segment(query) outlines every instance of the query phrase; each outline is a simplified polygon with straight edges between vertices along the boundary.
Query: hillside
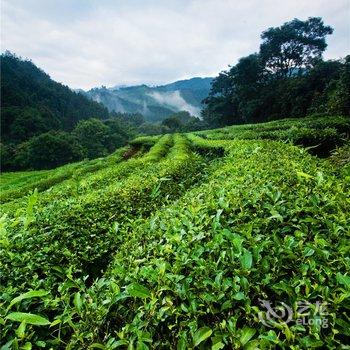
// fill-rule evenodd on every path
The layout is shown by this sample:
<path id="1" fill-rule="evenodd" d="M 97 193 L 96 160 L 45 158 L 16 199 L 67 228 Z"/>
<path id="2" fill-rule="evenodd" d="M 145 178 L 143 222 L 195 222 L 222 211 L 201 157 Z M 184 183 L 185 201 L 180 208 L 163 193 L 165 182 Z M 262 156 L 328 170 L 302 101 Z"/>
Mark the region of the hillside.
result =
<path id="1" fill-rule="evenodd" d="M 70 130 L 76 125 L 78 121 L 94 117 L 95 118 L 106 119 L 109 115 L 107 109 L 101 105 L 88 99 L 81 94 L 75 93 L 68 87 L 54 81 L 43 71 L 36 66 L 29 60 L 23 60 L 10 53 L 6 53 L 1 56 L 1 110 L 2 116 L 1 120 L 2 134 L 4 141 L 18 142 L 23 141 L 36 134 L 54 129 Z"/>
<path id="2" fill-rule="evenodd" d="M 143 85 L 124 87 L 108 88 L 104 87 L 92 89 L 86 92 L 86 95 L 95 101 L 102 103 L 111 111 L 126 113 L 142 113 L 148 122 L 157 122 L 176 112 L 184 110 L 197 117 L 199 117 L 202 106 L 202 100 L 208 96 L 210 89 L 212 78 L 193 78 L 191 79 L 178 81 L 165 85 L 153 87 Z"/>
<path id="3" fill-rule="evenodd" d="M 1 188 L 2 216 L 0 234 L 0 304 L 1 342 L 9 348 L 100 349 L 203 349 L 340 348 L 349 343 L 349 302 L 350 282 L 349 247 L 350 177 L 348 140 L 350 129 L 349 119 L 344 117 L 311 117 L 304 119 L 293 119 L 190 133 L 137 138 L 108 157 L 73 164 L 47 171 L 4 174 Z M 307 306 L 301 323 L 297 302 Z M 268 309 L 284 306 L 285 316 Z"/>
<path id="4" fill-rule="evenodd" d="M 6 171 L 11 170 L 34 169 L 46 169 L 87 158 L 103 156 L 126 144 L 129 139 L 134 136 L 133 126 L 126 120 L 113 116 L 113 121 L 108 111 L 104 106 L 89 99 L 84 95 L 73 92 L 70 88 L 54 81 L 43 71 L 28 60 L 23 59 L 7 52 L 1 55 L 1 169 Z"/>

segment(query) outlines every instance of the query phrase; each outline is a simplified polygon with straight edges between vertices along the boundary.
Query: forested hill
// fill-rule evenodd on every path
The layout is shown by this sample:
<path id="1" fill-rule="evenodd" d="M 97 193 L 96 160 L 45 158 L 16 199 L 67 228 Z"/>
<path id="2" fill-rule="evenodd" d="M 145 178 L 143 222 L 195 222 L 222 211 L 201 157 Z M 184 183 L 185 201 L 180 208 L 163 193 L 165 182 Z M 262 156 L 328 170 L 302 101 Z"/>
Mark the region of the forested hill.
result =
<path id="1" fill-rule="evenodd" d="M 1 75 L 2 137 L 4 141 L 18 142 L 25 141 L 35 134 L 48 131 L 54 129 L 71 130 L 78 121 L 83 119 L 87 119 L 92 117 L 101 119 L 108 118 L 108 110 L 101 105 L 88 99 L 84 96 L 74 92 L 66 86 L 52 80 L 47 74 L 37 67 L 30 60 L 23 60 L 8 52 L 1 56 Z"/>
<path id="2" fill-rule="evenodd" d="M 211 86 L 212 78 L 208 77 L 204 78 L 195 77 L 195 78 L 177 81 L 169 84 L 158 86 L 139 85 L 135 86 L 106 88 L 106 87 L 95 88 L 85 92 L 86 96 L 105 105 L 111 111 L 126 113 L 142 113 L 148 122 L 156 122 L 161 121 L 175 112 L 186 111 L 193 115 L 198 117 L 203 107 L 202 102 L 208 96 Z"/>
<path id="3" fill-rule="evenodd" d="M 1 162 L 1 170 L 38 169 L 44 169 L 87 158 L 94 158 L 103 156 L 126 144 L 133 133 L 127 120 L 111 116 L 105 107 L 81 94 L 74 92 L 68 87 L 54 81 L 44 72 L 28 60 L 24 60 L 11 53 L 7 52 L 1 55 Z"/>

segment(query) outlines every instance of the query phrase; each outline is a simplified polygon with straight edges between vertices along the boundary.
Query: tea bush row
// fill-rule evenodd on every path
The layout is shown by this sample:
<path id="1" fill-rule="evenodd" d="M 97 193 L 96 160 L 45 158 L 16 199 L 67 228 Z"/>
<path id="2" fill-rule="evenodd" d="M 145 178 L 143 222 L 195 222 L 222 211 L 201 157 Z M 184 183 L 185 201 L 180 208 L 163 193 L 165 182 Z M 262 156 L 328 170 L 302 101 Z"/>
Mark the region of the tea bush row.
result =
<path id="1" fill-rule="evenodd" d="M 79 291 L 82 304 L 73 335 L 68 348 L 97 348 L 101 349 L 128 348 L 168 348 L 186 349 L 199 347 L 216 349 L 231 348 L 259 349 L 282 348 L 335 348 L 349 343 L 349 323 L 350 263 L 348 258 L 350 242 L 349 187 L 334 176 L 332 168 L 296 147 L 268 141 L 234 141 L 229 145 L 222 143 L 228 153 L 225 163 L 215 168 L 206 182 L 188 192 L 176 202 L 158 211 L 149 218 L 134 221 L 127 230 L 122 228 L 118 233 L 120 243 L 106 274 L 89 288 L 83 288 Z M 267 311 L 260 300 L 267 300 L 273 304 L 282 302 L 294 309 L 299 301 L 308 302 L 312 305 L 309 316 L 310 324 L 298 324 L 295 319 L 286 324 L 276 318 L 269 326 L 262 323 Z M 325 318 L 326 327 L 322 326 L 315 304 L 327 302 Z"/>
<path id="2" fill-rule="evenodd" d="M 69 288 L 75 289 L 81 282 L 88 285 L 96 278 L 101 277 L 113 253 L 119 246 L 119 230 L 123 228 L 127 229 L 128 225 L 138 218 L 147 217 L 162 205 L 183 195 L 187 188 L 203 177 L 203 161 L 201 157 L 191 153 L 188 142 L 183 136 L 175 135 L 173 147 L 167 155 L 166 143 L 159 141 L 150 152 L 143 157 L 144 166 L 142 173 L 129 176 L 124 180 L 70 200 L 61 201 L 37 210 L 35 206 L 38 194 L 32 195 L 24 217 L 6 219 L 2 222 L 1 271 L 2 310 L 8 315 L 5 310 L 11 299 L 17 295 L 32 289 L 50 291 L 50 295 L 44 305 L 40 303 L 24 304 L 23 310 L 17 305 L 19 309 L 36 315 L 45 315 L 48 319 L 58 318 L 65 313 L 70 297 Z M 28 324 L 32 336 L 36 341 L 45 340 L 54 340 L 52 344 L 59 346 L 60 341 L 46 334 L 44 330 Z M 16 324 L 3 317 L 4 333 L 8 340 L 14 337 L 13 330 Z M 72 330 L 69 317 L 62 322 L 65 329 L 59 331 L 63 339 L 69 337 Z M 171 136 L 166 136 L 163 140 L 171 140 Z M 57 331 L 58 326 L 52 329 L 53 334 Z M 32 339 L 28 335 L 27 340 Z M 69 287 L 64 287 L 67 283 Z"/>

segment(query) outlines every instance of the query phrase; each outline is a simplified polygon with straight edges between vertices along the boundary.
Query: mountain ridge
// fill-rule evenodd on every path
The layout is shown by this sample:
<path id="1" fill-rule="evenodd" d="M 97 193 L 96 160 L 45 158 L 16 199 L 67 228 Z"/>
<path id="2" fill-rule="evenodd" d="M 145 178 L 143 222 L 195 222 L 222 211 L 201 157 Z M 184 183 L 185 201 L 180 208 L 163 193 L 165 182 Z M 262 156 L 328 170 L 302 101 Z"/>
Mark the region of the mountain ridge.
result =
<path id="1" fill-rule="evenodd" d="M 126 113 L 142 113 L 148 122 L 158 122 L 175 113 L 184 110 L 199 118 L 202 107 L 202 100 L 208 96 L 213 78 L 209 77 L 194 77 L 189 79 L 185 79 L 162 85 L 154 86 L 143 84 L 128 86 L 117 86 L 108 88 L 104 86 L 93 88 L 87 91 L 81 92 L 86 96 L 95 101 L 103 104 L 110 111 Z"/>

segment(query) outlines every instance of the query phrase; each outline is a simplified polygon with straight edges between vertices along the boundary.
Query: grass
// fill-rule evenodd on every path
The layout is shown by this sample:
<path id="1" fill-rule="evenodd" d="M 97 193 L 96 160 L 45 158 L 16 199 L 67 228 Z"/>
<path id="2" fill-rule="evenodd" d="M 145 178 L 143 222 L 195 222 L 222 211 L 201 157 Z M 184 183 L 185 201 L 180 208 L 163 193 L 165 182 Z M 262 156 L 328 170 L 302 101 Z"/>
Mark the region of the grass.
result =
<path id="1" fill-rule="evenodd" d="M 4 174 L 7 195 L 2 206 L 3 216 L 0 223 L 0 322 L 2 329 L 0 344 L 6 349 L 52 348 L 57 349 L 200 349 L 341 348 L 350 342 L 349 296 L 350 292 L 349 232 L 350 190 L 348 170 L 347 120 L 343 118 L 313 118 L 303 120 L 288 120 L 257 125 L 232 127 L 187 134 L 179 134 L 136 139 L 131 146 L 137 150 L 130 159 L 123 159 L 124 149 L 105 159 L 69 165 L 45 173 Z M 326 159 L 309 154 L 314 148 L 304 149 L 292 143 L 306 136 L 321 134 L 324 139 L 323 148 L 333 155 Z M 273 307 L 284 305 L 292 318 L 271 317 L 266 301 Z M 302 323 L 297 312 L 301 302 L 308 303 Z M 322 132 L 328 129 L 337 129 L 336 144 L 325 140 L 334 140 L 334 132 Z M 33 191 L 37 182 L 46 184 L 39 190 Z M 316 305 L 327 305 L 323 315 Z M 46 182 L 49 178 L 60 179 L 52 184 Z"/>

